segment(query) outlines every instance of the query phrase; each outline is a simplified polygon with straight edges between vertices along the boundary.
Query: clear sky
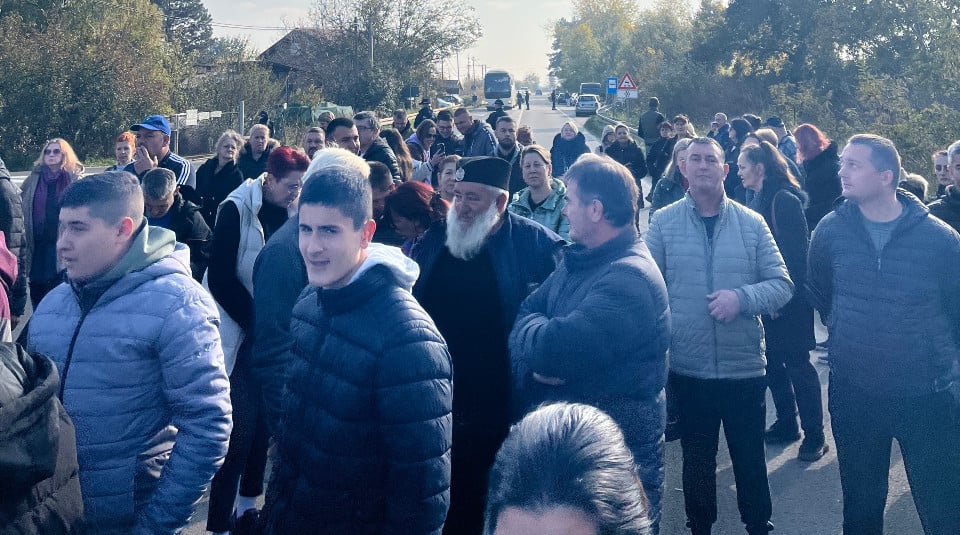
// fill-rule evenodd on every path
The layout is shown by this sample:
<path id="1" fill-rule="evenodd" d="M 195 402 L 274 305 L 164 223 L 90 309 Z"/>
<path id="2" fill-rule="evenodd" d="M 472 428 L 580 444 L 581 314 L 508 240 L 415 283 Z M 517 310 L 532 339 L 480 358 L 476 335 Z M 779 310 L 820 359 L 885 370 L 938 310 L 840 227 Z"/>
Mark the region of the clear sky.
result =
<path id="1" fill-rule="evenodd" d="M 486 65 L 487 69 L 502 68 L 512 72 L 517 78 L 532 72 L 539 74 L 542 82 L 546 83 L 547 64 L 552 40 L 552 23 L 563 17 L 572 18 L 572 1 L 565 0 L 466 0 L 476 9 L 484 34 L 474 47 L 460 54 L 460 78 L 466 78 L 468 58 L 476 58 L 476 65 Z M 278 28 L 293 27 L 306 18 L 313 0 L 274 0 L 254 2 L 249 0 L 203 0 L 213 19 L 215 36 L 246 36 L 255 48 L 261 51 L 269 47 L 287 32 L 281 29 L 266 30 L 225 27 L 219 25 Z M 444 63 L 445 78 L 456 77 L 456 56 Z"/>

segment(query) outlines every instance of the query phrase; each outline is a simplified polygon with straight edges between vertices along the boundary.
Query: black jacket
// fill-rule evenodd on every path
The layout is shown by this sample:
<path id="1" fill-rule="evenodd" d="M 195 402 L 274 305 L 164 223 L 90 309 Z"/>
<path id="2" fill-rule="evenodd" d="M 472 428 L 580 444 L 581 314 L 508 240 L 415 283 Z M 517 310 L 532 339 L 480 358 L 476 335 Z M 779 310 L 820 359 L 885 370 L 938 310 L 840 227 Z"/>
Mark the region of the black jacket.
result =
<path id="1" fill-rule="evenodd" d="M 60 382 L 56 367 L 47 357 L 30 355 L 18 345 L 3 343 L 0 349 L 0 418 L 0 534 L 56 534 L 81 533 L 83 514 L 74 426 L 57 397 Z"/>
<path id="2" fill-rule="evenodd" d="M 640 185 L 640 180 L 648 174 L 645 158 L 641 149 L 633 140 L 629 140 L 625 147 L 618 142 L 616 142 L 606 149 L 606 154 L 629 169 L 639 187 Z"/>
<path id="3" fill-rule="evenodd" d="M 814 158 L 802 162 L 805 175 L 804 189 L 810 199 L 806 209 L 806 216 L 809 228 L 814 229 L 822 218 L 831 211 L 835 202 L 842 192 L 842 188 L 839 176 L 839 166 L 838 147 L 835 141 L 831 141 L 829 146 Z"/>
<path id="4" fill-rule="evenodd" d="M 414 120 L 413 124 L 413 128 L 416 129 L 424 120 L 428 119 L 436 121 L 436 117 L 433 110 L 429 107 L 425 107 L 420 109 Z"/>
<path id="5" fill-rule="evenodd" d="M 177 194 L 174 199 L 174 203 L 170 209 L 172 213 L 168 228 L 175 232 L 177 241 L 187 245 L 190 250 L 190 261 L 193 278 L 200 282 L 208 263 L 209 257 L 209 247 L 213 234 L 203 217 L 198 206 L 191 202 L 183 199 L 181 195 Z"/>
<path id="6" fill-rule="evenodd" d="M 367 161 L 376 161 L 384 164 L 388 167 L 395 182 L 398 183 L 402 180 L 398 162 L 396 156 L 385 140 L 378 137 L 373 142 L 369 148 L 363 153 L 362 157 Z"/>
<path id="7" fill-rule="evenodd" d="M 666 138 L 660 137 L 650 148 L 646 157 L 646 163 L 650 176 L 656 180 L 662 178 L 665 171 L 672 159 L 672 155 L 674 147 L 679 137 L 675 136 L 671 138 Z"/>
<path id="8" fill-rule="evenodd" d="M 22 256 L 26 249 L 24 219 L 20 189 L 12 182 L 11 177 L 2 159 L 0 159 L 0 230 L 5 234 L 7 249 L 18 258 L 18 277 L 13 287 L 9 289 L 8 296 L 12 315 L 19 316 L 24 313 L 27 295 L 27 274 L 24 268 Z"/>
<path id="9" fill-rule="evenodd" d="M 559 133 L 555 135 L 551 149 L 551 155 L 552 175 L 555 177 L 562 177 L 573 163 L 583 154 L 590 152 L 582 132 L 578 132 L 574 139 L 565 141 Z"/>
<path id="10" fill-rule="evenodd" d="M 229 162 L 217 171 L 219 162 L 216 156 L 205 161 L 198 169 L 196 174 L 197 186 L 196 191 L 197 199 L 188 199 L 198 205 L 201 213 L 209 228 L 214 229 L 217 211 L 219 206 L 233 190 L 240 186 L 244 179 L 243 173 L 234 162 Z"/>
<path id="11" fill-rule="evenodd" d="M 955 186 L 951 185 L 946 187 L 943 197 L 931 203 L 928 207 L 931 214 L 945 222 L 960 233 L 960 193 Z"/>
<path id="12" fill-rule="evenodd" d="M 439 534 L 446 517 L 449 499 L 452 387 L 452 366 L 445 342 L 431 320 L 408 291 L 401 287 L 392 268 L 377 263 L 344 288 L 325 290 L 313 287 L 304 292 L 293 310 L 291 329 L 295 341 L 289 366 L 290 377 L 277 444 L 278 460 L 268 493 L 272 498 L 264 511 L 265 533 L 388 534 Z"/>
<path id="13" fill-rule="evenodd" d="M 863 222 L 863 216 L 857 205 L 847 200 L 838 201 L 837 209 L 825 216 L 813 234 L 808 261 L 808 294 L 810 301 L 827 320 L 831 336 L 830 353 L 831 384 L 848 384 L 880 396 L 918 396 L 932 393 L 951 378 L 950 368 L 960 359 L 960 278 L 944 266 L 960 266 L 960 235 L 940 220 L 930 215 L 928 209 L 913 196 L 898 190 L 897 198 L 903 206 L 903 212 L 886 245 L 878 252 Z"/>
<path id="14" fill-rule="evenodd" d="M 266 147 L 259 159 L 254 159 L 249 141 L 245 142 L 241 150 L 238 158 L 237 165 L 241 172 L 244 179 L 249 178 L 257 178 L 266 171 L 267 161 L 272 150 L 280 146 L 279 141 L 272 139 L 268 139 Z"/>

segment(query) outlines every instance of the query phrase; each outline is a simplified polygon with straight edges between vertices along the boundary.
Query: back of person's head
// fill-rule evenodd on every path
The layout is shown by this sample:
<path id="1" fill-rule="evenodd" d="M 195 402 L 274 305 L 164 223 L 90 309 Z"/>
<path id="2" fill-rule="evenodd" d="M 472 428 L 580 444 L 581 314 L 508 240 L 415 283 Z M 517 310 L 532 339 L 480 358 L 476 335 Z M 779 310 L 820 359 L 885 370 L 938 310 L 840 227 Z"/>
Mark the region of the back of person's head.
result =
<path id="1" fill-rule="evenodd" d="M 328 110 L 324 110 L 318 114 L 317 118 L 318 122 L 328 122 L 332 121 L 336 118 L 334 113 Z"/>
<path id="2" fill-rule="evenodd" d="M 143 176 L 141 186 L 145 197 L 149 199 L 156 200 L 166 199 L 169 195 L 173 194 L 177 186 L 175 174 L 169 169 L 157 167 L 146 172 Z"/>
<path id="3" fill-rule="evenodd" d="M 564 179 L 567 184 L 576 183 L 578 196 L 583 205 L 598 199 L 603 206 L 604 217 L 613 227 L 622 227 L 633 224 L 636 216 L 635 212 L 638 200 L 639 191 L 630 171 L 623 165 L 610 158 L 588 153 L 583 155 L 567 170 Z"/>
<path id="4" fill-rule="evenodd" d="M 776 133 L 770 128 L 760 128 L 753 132 L 759 140 L 768 142 L 776 147 L 779 143 L 779 138 Z"/>
<path id="5" fill-rule="evenodd" d="M 899 187 L 909 192 L 922 201 L 925 199 L 928 186 L 928 181 L 922 176 L 915 173 L 902 173 L 902 179 L 899 185 Z"/>
<path id="6" fill-rule="evenodd" d="M 503 512 L 511 509 L 540 513 L 557 508 L 568 508 L 582 513 L 584 517 L 596 523 L 596 533 L 607 535 L 644 535 L 650 533 L 646 499 L 639 480 L 633 454 L 626 444 L 623 434 L 613 419 L 595 407 L 581 404 L 558 403 L 539 407 L 515 424 L 500 449 L 490 475 L 485 520 L 484 535 L 493 535 Z"/>
<path id="7" fill-rule="evenodd" d="M 811 160 L 823 152 L 829 146 L 830 140 L 815 126 L 808 123 L 803 123 L 796 128 L 793 132 L 795 138 L 798 151 L 798 158 L 802 161 Z"/>
<path id="8" fill-rule="evenodd" d="M 115 225 L 128 216 L 133 222 L 134 228 L 138 228 L 143 219 L 144 207 L 143 193 L 137 176 L 121 171 L 109 171 L 88 176 L 71 184 L 64 192 L 61 204 L 61 208 L 88 208 L 90 216 L 100 219 L 109 225 Z"/>
<path id="9" fill-rule="evenodd" d="M 300 194 L 299 204 L 301 208 L 305 205 L 319 205 L 336 209 L 352 221 L 355 230 L 359 230 L 364 224 L 372 219 L 372 193 L 368 179 L 354 167 L 348 167 L 335 165 L 325 167 L 312 174 L 308 177 Z"/>
<path id="10" fill-rule="evenodd" d="M 737 136 L 737 143 L 741 143 L 745 139 L 746 135 L 754 130 L 749 122 L 741 118 L 736 118 L 730 121 L 730 128 L 735 131 Z"/>
<path id="11" fill-rule="evenodd" d="M 946 150 L 947 155 L 948 159 L 948 165 L 954 165 L 960 162 L 960 140 L 957 140 L 950 145 Z"/>
<path id="12" fill-rule="evenodd" d="M 380 132 L 379 137 L 383 138 L 394 153 L 399 157 L 403 155 L 409 158 L 410 156 L 409 151 L 406 146 L 402 137 L 397 130 L 391 129 L 384 129 Z"/>
<path id="13" fill-rule="evenodd" d="M 648 104 L 649 108 L 654 109 L 659 107 L 660 103 L 658 98 L 656 97 L 651 97 L 648 102 Z"/>
<path id="14" fill-rule="evenodd" d="M 386 197 L 385 204 L 386 213 L 403 217 L 416 223 L 423 229 L 428 228 L 432 223 L 445 219 L 450 205 L 436 193 L 431 186 L 422 182 L 412 181 L 402 184 Z"/>
<path id="15" fill-rule="evenodd" d="M 375 161 L 368 162 L 370 167 L 369 180 L 372 189 L 378 191 L 387 191 L 393 186 L 393 177 L 389 168 L 383 163 Z"/>
<path id="16" fill-rule="evenodd" d="M 848 141 L 848 145 L 856 145 L 865 146 L 870 149 L 870 162 L 878 171 L 883 172 L 888 171 L 892 172 L 893 179 L 892 183 L 894 188 L 898 185 L 901 174 L 902 163 L 899 153 L 894 143 L 889 139 L 873 134 L 858 134 L 851 137 Z"/>
<path id="17" fill-rule="evenodd" d="M 758 115 L 752 114 L 743 114 L 742 117 L 745 120 L 751 125 L 751 130 L 756 130 L 760 128 L 762 123 L 762 119 Z"/>
<path id="18" fill-rule="evenodd" d="M 355 126 L 355 122 L 351 119 L 346 117 L 339 117 L 333 119 L 328 123 L 326 128 L 325 135 L 327 139 L 331 139 L 334 131 L 339 127 L 352 128 Z"/>
<path id="19" fill-rule="evenodd" d="M 267 172 L 276 179 L 281 179 L 291 172 L 305 172 L 311 162 L 308 157 L 303 153 L 288 146 L 281 146 L 270 152 L 267 162 Z"/>

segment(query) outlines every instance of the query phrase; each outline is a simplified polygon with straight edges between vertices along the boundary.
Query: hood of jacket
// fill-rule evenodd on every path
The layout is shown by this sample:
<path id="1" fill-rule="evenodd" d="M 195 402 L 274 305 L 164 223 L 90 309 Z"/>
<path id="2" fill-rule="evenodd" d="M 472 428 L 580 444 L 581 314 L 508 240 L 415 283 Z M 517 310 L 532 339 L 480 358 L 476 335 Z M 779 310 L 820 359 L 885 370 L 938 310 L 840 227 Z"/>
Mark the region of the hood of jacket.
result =
<path id="1" fill-rule="evenodd" d="M 56 467 L 59 433 L 59 417 L 56 408 L 56 395 L 59 385 L 57 369 L 47 357 L 30 355 L 19 345 L 4 343 L 0 348 L 0 477 L 6 489 L 29 487 L 53 475 Z"/>
<path id="2" fill-rule="evenodd" d="M 366 249 L 368 255 L 349 282 L 353 283 L 364 273 L 375 266 L 382 265 L 388 268 L 392 273 L 401 287 L 410 292 L 420 273 L 419 265 L 415 261 L 404 255 L 400 248 L 371 242 Z"/>
<path id="3" fill-rule="evenodd" d="M 268 138 L 266 146 L 262 155 L 267 155 L 274 149 L 280 146 L 280 142 L 277 140 L 272 138 Z M 238 159 L 241 156 L 247 156 L 252 158 L 252 148 L 249 141 L 245 141 L 238 155 Z"/>

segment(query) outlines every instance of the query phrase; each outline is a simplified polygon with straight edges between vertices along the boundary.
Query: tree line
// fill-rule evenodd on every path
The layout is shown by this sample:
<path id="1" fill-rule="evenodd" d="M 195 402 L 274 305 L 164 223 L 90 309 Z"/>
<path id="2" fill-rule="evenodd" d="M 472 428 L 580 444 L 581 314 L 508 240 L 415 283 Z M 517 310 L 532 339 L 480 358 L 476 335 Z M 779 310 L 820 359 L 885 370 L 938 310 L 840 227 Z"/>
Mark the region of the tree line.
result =
<path id="1" fill-rule="evenodd" d="M 640 87 L 641 103 L 649 96 L 659 96 L 662 111 L 688 114 L 697 124 L 706 124 L 715 112 L 722 111 L 733 117 L 743 113 L 780 116 L 792 126 L 805 122 L 816 124 L 833 138 L 842 141 L 854 133 L 873 132 L 893 139 L 900 149 L 907 169 L 927 174 L 931 153 L 960 137 L 960 84 L 955 83 L 960 69 L 960 4 L 950 0 L 830 0 L 782 0 L 774 3 L 767 0 L 700 0 L 698 4 L 659 0 L 643 10 L 636 0 L 575 0 L 573 18 L 556 21 L 550 68 L 568 90 L 575 91 L 581 81 L 598 81 L 630 71 Z"/>

